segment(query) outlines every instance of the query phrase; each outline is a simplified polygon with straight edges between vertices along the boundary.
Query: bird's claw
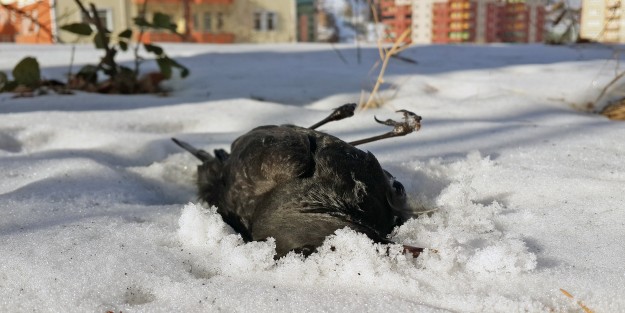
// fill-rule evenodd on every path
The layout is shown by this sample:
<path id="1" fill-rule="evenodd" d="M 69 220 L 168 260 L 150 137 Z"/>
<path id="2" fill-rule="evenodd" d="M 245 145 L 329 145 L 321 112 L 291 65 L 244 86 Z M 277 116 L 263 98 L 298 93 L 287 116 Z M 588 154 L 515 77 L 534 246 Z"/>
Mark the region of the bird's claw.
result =
<path id="1" fill-rule="evenodd" d="M 381 124 L 394 127 L 392 133 L 396 136 L 401 136 L 406 135 L 414 131 L 420 130 L 422 117 L 410 111 L 402 110 L 395 111 L 403 113 L 404 117 L 404 121 L 402 122 L 395 121 L 391 119 L 388 119 L 385 121 L 378 120 L 377 117 L 374 117 L 375 121 Z"/>
<path id="2" fill-rule="evenodd" d="M 404 136 L 415 131 L 420 130 L 422 117 L 412 112 L 405 110 L 399 110 L 404 116 L 404 121 L 400 122 L 389 119 L 385 121 L 378 120 L 377 117 L 374 117 L 375 121 L 381 124 L 389 126 L 393 126 L 393 130 L 383 134 L 355 141 L 350 142 L 348 143 L 354 146 L 375 141 L 383 139 L 401 136 Z"/>

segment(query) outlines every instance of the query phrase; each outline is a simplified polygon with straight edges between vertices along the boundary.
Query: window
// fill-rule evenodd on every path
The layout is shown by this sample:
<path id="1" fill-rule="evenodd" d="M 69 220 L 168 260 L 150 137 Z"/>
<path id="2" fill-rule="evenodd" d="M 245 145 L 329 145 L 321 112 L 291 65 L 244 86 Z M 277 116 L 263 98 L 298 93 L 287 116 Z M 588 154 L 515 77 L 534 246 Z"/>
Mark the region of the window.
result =
<path id="1" fill-rule="evenodd" d="M 212 31 L 212 14 L 209 12 L 205 12 L 203 16 L 203 31 L 208 32 Z"/>
<path id="2" fill-rule="evenodd" d="M 266 12 L 266 16 L 265 14 L 266 20 L 266 26 L 267 24 L 266 30 L 271 31 L 275 29 L 275 13 L 271 12 Z"/>
<path id="3" fill-rule="evenodd" d="M 192 28 L 195 30 L 199 29 L 200 25 L 199 24 L 199 13 L 197 13 L 192 15 Z"/>
<path id="4" fill-rule="evenodd" d="M 259 31 L 273 31 L 277 29 L 277 15 L 275 12 L 267 11 L 263 11 L 259 12 L 254 12 L 254 30 Z"/>
<path id="5" fill-rule="evenodd" d="M 98 9 L 97 12 L 101 25 L 107 29 L 108 30 L 112 30 L 113 26 L 112 15 L 112 10 L 110 9 Z M 82 22 L 87 22 L 87 18 L 86 18 L 83 13 L 82 18 Z"/>
<path id="6" fill-rule="evenodd" d="M 262 30 L 262 25 L 261 18 L 262 14 L 259 12 L 255 12 L 254 15 L 254 29 L 258 31 Z"/>
<path id="7" fill-rule="evenodd" d="M 223 28 L 224 21 L 223 20 L 223 14 L 222 12 L 218 12 L 217 15 L 217 24 L 216 26 L 217 30 L 222 30 Z"/>

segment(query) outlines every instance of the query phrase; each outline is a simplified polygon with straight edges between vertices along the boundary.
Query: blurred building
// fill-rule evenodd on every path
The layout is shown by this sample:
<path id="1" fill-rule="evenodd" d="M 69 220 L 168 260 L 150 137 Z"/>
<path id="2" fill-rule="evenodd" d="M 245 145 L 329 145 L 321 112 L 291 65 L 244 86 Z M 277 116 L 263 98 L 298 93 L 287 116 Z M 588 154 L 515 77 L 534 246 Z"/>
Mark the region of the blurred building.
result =
<path id="1" fill-rule="evenodd" d="M 483 1 L 457 0 L 447 0 L 445 1 L 432 1 L 432 35 L 431 42 L 436 43 L 447 43 L 474 42 L 478 41 L 478 28 L 482 26 L 480 22 L 486 21 L 477 14 L 483 13 L 479 8 L 483 6 Z"/>
<path id="2" fill-rule="evenodd" d="M 259 43 L 272 42 L 293 42 L 297 40 L 296 27 L 296 0 L 149 0 L 146 6 L 145 0 L 92 0 L 98 10 L 98 15 L 103 24 L 115 34 L 129 28 L 134 28 L 133 18 L 137 17 L 144 9 L 147 20 L 151 20 L 155 13 L 160 12 L 171 16 L 172 20 L 177 26 L 177 30 L 182 36 L 163 30 L 146 30 L 141 40 L 145 42 L 173 42 L 222 43 L 245 42 Z M 87 42 L 91 40 L 58 29 L 62 25 L 85 21 L 84 17 L 74 0 L 0 0 L 4 4 L 0 8 L 0 41 L 39 43 L 52 43 L 57 37 L 60 42 Z M 84 1 L 85 6 L 89 5 L 89 1 Z"/>
<path id="3" fill-rule="evenodd" d="M 517 42 L 521 43 L 542 42 L 544 29 L 545 15 L 545 5 L 544 0 L 413 0 L 412 5 L 412 42 L 417 43 L 451 43 L 470 42 L 481 43 L 504 42 Z"/>
<path id="4" fill-rule="evenodd" d="M 74 0 L 2 0 L 0 8 L 0 41 L 22 43 L 44 43 L 84 41 L 88 40 L 64 31 L 60 31 L 59 27 L 66 24 L 85 21 L 85 19 Z M 108 0 L 98 0 L 94 2 L 98 9 L 98 14 L 101 22 L 108 30 L 120 31 L 128 28 L 136 14 L 134 4 L 130 1 Z M 89 2 L 83 3 L 88 9 Z"/>
<path id="5" fill-rule="evenodd" d="M 98 16 L 102 25 L 115 33 L 132 27 L 133 23 L 132 18 L 136 16 L 135 4 L 131 1 L 107 0 L 90 1 L 96 5 Z M 74 0 L 55 0 L 53 8 L 57 19 L 56 24 L 59 27 L 68 23 L 86 22 L 86 18 L 79 8 Z M 90 41 L 90 40 L 62 30 L 57 30 L 58 42 L 64 43 L 71 42 Z M 82 1 L 88 10 L 90 10 L 89 1 Z"/>
<path id="6" fill-rule="evenodd" d="M 51 1 L 19 0 L 0 0 L 0 42 L 35 43 L 53 43 L 56 33 L 56 29 L 54 11 L 51 7 Z"/>
<path id="7" fill-rule="evenodd" d="M 177 25 L 176 34 L 166 30 L 154 30 L 150 29 L 145 31 L 141 39 L 145 42 L 180 42 L 182 41 L 204 43 L 227 43 L 234 42 L 234 35 L 225 29 L 224 17 L 230 14 L 232 9 L 233 0 L 135 0 L 131 0 L 133 6 L 132 11 L 135 13 L 131 16 L 138 16 L 143 11 L 145 2 L 148 2 L 145 8 L 145 17 L 149 21 L 154 14 L 158 12 L 171 16 L 171 22 Z"/>
<path id="8" fill-rule="evenodd" d="M 499 42 L 524 43 L 543 42 L 545 19 L 545 0 L 517 0 L 495 1 L 491 0 L 489 1 L 483 1 L 478 4 L 478 28 L 484 29 L 484 33 L 478 32 L 476 38 L 478 42 Z M 480 6 L 485 8 L 485 16 L 480 11 Z"/>
<path id="9" fill-rule="evenodd" d="M 625 9 L 621 0 L 583 0 L 582 4 L 582 8 L 580 32 L 580 37 L 586 39 L 595 41 L 617 43 L 625 43 Z"/>
<path id="10" fill-rule="evenodd" d="M 292 42 L 296 40 L 295 24 L 296 20 L 296 9 L 294 0 L 149 0 L 145 15 L 149 17 L 158 11 L 172 16 L 173 22 L 178 25 L 177 32 L 185 35 L 184 37 L 164 31 L 150 31 L 145 34 L 144 41 L 155 42 L 166 41 L 173 42 L 186 41 L 202 43 L 222 43 L 245 42 L 259 43 L 272 42 Z M 141 12 L 145 0 L 132 0 L 135 4 L 134 12 Z"/>
<path id="11" fill-rule="evenodd" d="M 317 24 L 316 29 L 316 41 L 321 42 L 338 42 L 340 38 L 339 35 L 339 31 L 336 18 L 333 14 L 323 9 L 319 9 L 316 13 L 316 20 Z"/>
<path id="12" fill-rule="evenodd" d="M 410 30 L 412 27 L 413 3 L 419 3 L 422 1 L 430 1 L 428 0 L 418 0 L 414 1 L 410 0 L 376 0 L 375 3 L 376 4 L 380 22 L 384 24 L 385 28 L 384 35 L 384 41 L 391 42 L 395 42 L 406 30 Z M 411 36 L 408 36 L 404 42 L 411 42 Z"/>
<path id="13" fill-rule="evenodd" d="M 296 12 L 297 18 L 296 22 L 297 32 L 297 41 L 304 42 L 313 42 L 317 40 L 317 30 L 316 13 L 316 0 L 296 0 Z"/>

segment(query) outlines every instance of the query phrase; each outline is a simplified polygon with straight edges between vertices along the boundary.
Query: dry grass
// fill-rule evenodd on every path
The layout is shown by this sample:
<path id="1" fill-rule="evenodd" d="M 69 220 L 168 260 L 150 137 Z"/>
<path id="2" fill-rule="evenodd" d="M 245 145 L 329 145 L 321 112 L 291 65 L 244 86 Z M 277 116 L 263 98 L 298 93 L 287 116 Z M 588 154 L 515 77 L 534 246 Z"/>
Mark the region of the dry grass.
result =
<path id="1" fill-rule="evenodd" d="M 593 101 L 589 101 L 586 105 L 581 106 L 572 105 L 582 111 L 601 114 L 612 120 L 625 120 L 625 70 L 620 70 L 621 56 L 625 51 L 616 48 L 611 59 L 606 60 L 606 62 L 599 71 L 604 71 L 607 64 L 611 61 L 615 62 L 614 69 L 614 77 L 602 87 L 598 95 Z"/>
<path id="2" fill-rule="evenodd" d="M 577 303 L 583 310 L 586 313 L 594 313 L 594 311 L 593 311 L 589 308 L 580 300 L 578 300 Z M 567 291 L 563 289 L 560 289 L 561 292 L 567 297 L 573 300 L 575 300 L 574 296 L 572 295 Z"/>
<path id="3" fill-rule="evenodd" d="M 625 71 L 616 74 L 614 78 L 607 84 L 603 87 L 599 95 L 594 102 L 589 105 L 589 109 L 594 110 L 599 109 L 599 113 L 607 117 L 612 120 L 625 120 L 625 96 L 622 94 L 623 90 L 614 90 L 614 87 L 617 83 L 622 82 L 625 75 Z M 603 98 L 609 97 L 613 97 L 618 96 L 617 100 L 608 102 L 606 105 L 601 108 L 596 108 L 597 105 L 607 100 Z"/>
<path id="4" fill-rule="evenodd" d="M 372 68 L 370 73 L 381 64 L 380 70 L 374 86 L 366 102 L 363 102 L 364 98 L 364 91 L 361 95 L 360 108 L 365 109 L 376 108 L 382 106 L 385 102 L 377 96 L 381 86 L 384 82 L 384 77 L 389 61 L 393 56 L 398 54 L 410 46 L 409 44 L 403 44 L 412 31 L 408 28 L 397 38 L 391 48 L 384 48 L 382 44 L 382 38 L 378 38 L 377 44 L 380 58 Z M 372 10 L 375 23 L 378 24 L 379 22 L 376 9 L 372 5 Z"/>
<path id="5" fill-rule="evenodd" d="M 601 114 L 607 117 L 612 120 L 621 120 L 625 121 L 625 99 L 622 99 L 622 100 L 607 106 L 601 111 Z"/>

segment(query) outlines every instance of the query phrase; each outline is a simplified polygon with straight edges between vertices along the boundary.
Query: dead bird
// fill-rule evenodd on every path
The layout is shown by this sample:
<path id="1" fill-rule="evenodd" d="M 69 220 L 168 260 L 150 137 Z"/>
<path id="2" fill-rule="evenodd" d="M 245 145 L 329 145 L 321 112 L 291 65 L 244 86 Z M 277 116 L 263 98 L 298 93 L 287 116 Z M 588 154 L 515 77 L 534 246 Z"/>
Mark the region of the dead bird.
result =
<path id="1" fill-rule="evenodd" d="M 420 129 L 421 116 L 405 110 L 400 110 L 404 117 L 402 123 L 391 120 L 381 121 L 375 118 L 376 122 L 393 127 L 392 132 L 348 143 L 334 136 L 315 130 L 326 123 L 353 116 L 356 104 L 346 104 L 334 110 L 328 117 L 308 128 L 291 125 L 271 125 L 257 127 L 233 141 L 230 154 L 222 149 L 215 150 L 213 155 L 174 138 L 174 142 L 197 157 L 202 163 L 198 168 L 198 182 L 199 198 L 214 206 L 225 221 L 247 241 L 264 240 L 271 236 L 275 239 L 277 258 L 291 251 L 308 255 L 321 245 L 326 237 L 339 229 L 346 227 L 365 234 L 375 242 L 390 243 L 386 236 L 397 226 L 402 224 L 412 211 L 407 205 L 405 189 L 391 174 L 382 168 L 373 154 L 359 149 L 354 146 L 382 139 L 404 135 Z M 404 246 L 407 251 L 417 254 L 423 249 Z"/>

